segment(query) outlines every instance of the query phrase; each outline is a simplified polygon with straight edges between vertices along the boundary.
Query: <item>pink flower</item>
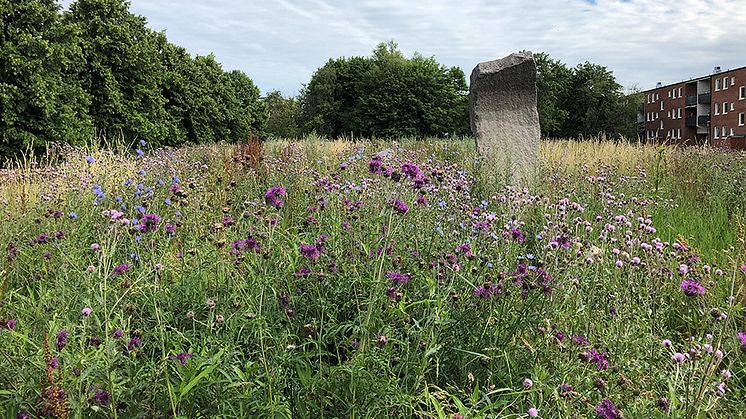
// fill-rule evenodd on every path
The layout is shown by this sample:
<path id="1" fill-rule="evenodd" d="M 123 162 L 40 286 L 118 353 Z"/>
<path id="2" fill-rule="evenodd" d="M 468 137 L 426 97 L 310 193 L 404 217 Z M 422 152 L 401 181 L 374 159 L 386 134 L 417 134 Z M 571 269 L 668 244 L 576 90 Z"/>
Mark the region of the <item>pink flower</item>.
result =
<path id="1" fill-rule="evenodd" d="M 92 313 L 92 309 L 89 307 L 84 307 L 81 312 L 83 316 L 87 317 L 88 316 Z"/>

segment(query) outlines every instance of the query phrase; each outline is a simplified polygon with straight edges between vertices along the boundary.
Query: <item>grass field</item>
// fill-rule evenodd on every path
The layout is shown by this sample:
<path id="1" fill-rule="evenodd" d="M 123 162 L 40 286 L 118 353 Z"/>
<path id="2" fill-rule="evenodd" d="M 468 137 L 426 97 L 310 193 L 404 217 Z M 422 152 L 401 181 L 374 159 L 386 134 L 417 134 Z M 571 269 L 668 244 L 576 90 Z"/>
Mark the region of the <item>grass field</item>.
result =
<path id="1" fill-rule="evenodd" d="M 228 418 L 259 417 L 583 418 L 742 417 L 746 403 L 746 155 L 701 148 L 669 148 L 604 141 L 545 141 L 535 177 L 516 181 L 502 165 L 476 155 L 472 141 L 343 142 L 307 140 L 250 146 L 214 145 L 145 151 L 144 155 L 103 150 L 69 150 L 38 165 L 25 162 L 0 173 L 0 392 L 0 417 Z"/>

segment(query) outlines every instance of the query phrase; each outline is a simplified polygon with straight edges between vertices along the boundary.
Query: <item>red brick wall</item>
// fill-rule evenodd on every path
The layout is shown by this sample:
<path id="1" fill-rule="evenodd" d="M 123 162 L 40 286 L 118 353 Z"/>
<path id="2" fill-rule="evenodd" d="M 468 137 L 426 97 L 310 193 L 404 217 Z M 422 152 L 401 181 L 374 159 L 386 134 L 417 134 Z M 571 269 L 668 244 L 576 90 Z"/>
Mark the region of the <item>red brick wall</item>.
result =
<path id="1" fill-rule="evenodd" d="M 649 138 L 648 132 L 654 132 L 658 140 L 662 141 L 668 138 L 670 143 L 684 143 L 689 138 L 695 138 L 692 132 L 696 133 L 696 129 L 687 128 L 685 123 L 686 119 L 685 99 L 687 94 L 685 83 L 681 83 L 655 89 L 644 93 L 645 97 L 644 111 L 645 121 L 645 138 Z M 648 120 L 649 115 L 653 115 L 653 120 Z M 663 123 L 663 128 L 661 128 L 661 120 Z M 681 115 L 679 119 L 679 111 Z M 679 90 L 681 94 L 679 97 Z"/>
<path id="2" fill-rule="evenodd" d="M 710 138 L 713 144 L 719 144 L 737 149 L 746 149 L 746 68 L 731 70 L 712 75 L 711 88 L 712 93 L 711 102 Z M 744 125 L 739 125 L 739 116 L 742 112 L 744 116 Z M 724 87 L 726 77 L 728 81 L 728 89 Z M 723 112 L 723 103 L 726 103 L 726 113 Z M 725 126 L 725 139 L 722 133 Z M 714 135 L 717 128 L 719 135 Z M 739 97 L 742 92 L 744 98 Z"/>

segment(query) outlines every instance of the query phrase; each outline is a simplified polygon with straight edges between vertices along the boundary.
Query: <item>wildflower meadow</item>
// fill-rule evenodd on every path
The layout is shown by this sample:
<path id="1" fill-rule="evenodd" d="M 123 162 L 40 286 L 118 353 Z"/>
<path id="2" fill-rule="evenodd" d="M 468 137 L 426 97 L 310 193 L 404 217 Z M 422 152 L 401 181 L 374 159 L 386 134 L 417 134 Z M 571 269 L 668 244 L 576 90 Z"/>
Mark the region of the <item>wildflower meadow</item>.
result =
<path id="1" fill-rule="evenodd" d="M 37 159 L 19 160 L 0 173 L 0 418 L 392 417 L 451 418 L 739 418 L 746 410 L 746 154 L 697 147 L 681 148 L 599 141 L 544 141 L 538 170 L 530 179 L 514 179 L 504 164 L 476 154 L 473 140 L 376 142 L 326 141 L 311 138 L 296 142 L 276 141 L 240 145 L 220 144 L 151 149 L 146 142 L 120 148 L 61 149 Z"/>

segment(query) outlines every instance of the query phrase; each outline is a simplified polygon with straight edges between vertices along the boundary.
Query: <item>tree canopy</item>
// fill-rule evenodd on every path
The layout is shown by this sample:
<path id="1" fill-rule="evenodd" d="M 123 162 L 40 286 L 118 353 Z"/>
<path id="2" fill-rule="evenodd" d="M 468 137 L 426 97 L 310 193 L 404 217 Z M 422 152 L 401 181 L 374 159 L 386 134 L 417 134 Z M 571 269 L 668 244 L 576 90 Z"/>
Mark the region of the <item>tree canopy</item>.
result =
<path id="1" fill-rule="evenodd" d="M 468 134 L 468 108 L 467 87 L 463 71 L 457 67 L 449 68 L 439 64 L 432 57 L 426 58 L 418 53 L 407 59 L 399 50 L 394 42 L 379 44 L 374 50 L 372 56 L 331 59 L 316 71 L 300 96 L 300 110 L 305 130 L 332 137 L 351 135 L 388 138 L 406 136 L 423 137 L 447 134 L 460 135 Z"/>
<path id="2" fill-rule="evenodd" d="M 239 71 L 225 72 L 213 55 L 192 57 L 185 49 L 170 43 L 164 34 L 148 28 L 146 18 L 130 13 L 128 0 L 75 0 L 66 12 L 53 0 L 0 0 L 0 15 L 2 19 L 0 54 L 0 155 L 11 156 L 30 147 L 39 148 L 49 141 L 82 144 L 96 135 L 123 139 L 127 141 L 145 140 L 155 146 L 222 140 L 238 140 L 261 132 L 266 116 L 259 90 L 248 76 Z"/>

